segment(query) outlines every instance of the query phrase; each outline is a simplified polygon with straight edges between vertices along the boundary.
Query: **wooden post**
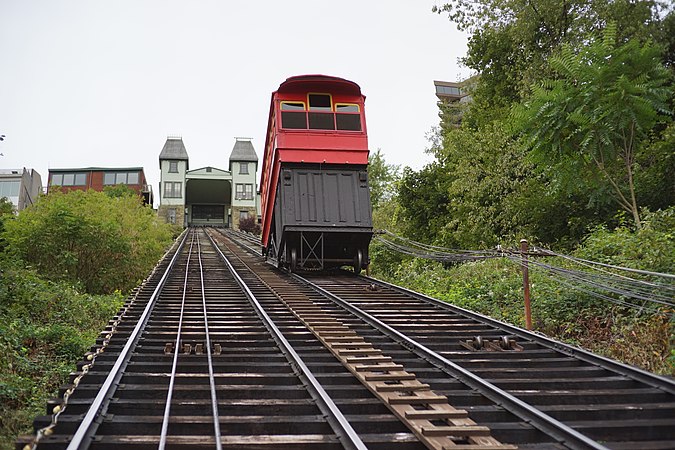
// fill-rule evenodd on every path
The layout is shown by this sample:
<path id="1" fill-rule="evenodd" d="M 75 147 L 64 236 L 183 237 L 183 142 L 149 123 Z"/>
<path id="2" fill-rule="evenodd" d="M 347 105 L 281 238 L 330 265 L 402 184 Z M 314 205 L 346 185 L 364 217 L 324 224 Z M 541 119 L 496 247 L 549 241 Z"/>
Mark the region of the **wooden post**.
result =
<path id="1" fill-rule="evenodd" d="M 524 299 L 525 305 L 525 315 L 526 329 L 531 330 L 532 328 L 531 310 L 530 299 L 529 270 L 528 272 L 528 241 L 525 239 L 521 239 L 520 243 L 522 272 L 523 272 Z"/>

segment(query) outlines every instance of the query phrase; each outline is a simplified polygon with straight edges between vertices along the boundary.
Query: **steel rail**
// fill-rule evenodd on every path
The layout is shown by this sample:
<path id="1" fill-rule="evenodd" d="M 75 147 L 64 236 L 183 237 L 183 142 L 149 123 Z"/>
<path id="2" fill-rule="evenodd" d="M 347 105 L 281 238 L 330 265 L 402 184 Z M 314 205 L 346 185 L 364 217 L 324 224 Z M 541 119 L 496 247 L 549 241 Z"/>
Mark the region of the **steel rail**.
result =
<path id="1" fill-rule="evenodd" d="M 101 387 L 76 431 L 73 435 L 67 449 L 74 450 L 88 447 L 98 426 L 98 421 L 107 409 L 112 395 L 119 384 L 123 371 L 127 364 L 130 351 L 136 344 L 153 308 L 157 298 L 162 290 L 166 281 L 187 238 L 187 232 L 185 231 L 171 260 L 149 300 L 142 314 Z"/>
<path id="2" fill-rule="evenodd" d="M 464 316 L 501 329 L 521 338 L 533 341 L 547 348 L 555 350 L 583 361 L 617 373 L 640 382 L 669 394 L 675 395 L 675 381 L 646 371 L 590 352 L 586 350 L 556 341 L 543 335 L 528 331 L 486 316 L 459 307 L 393 284 L 369 277 L 362 277 L 370 282 L 412 297 Z"/>
<path id="3" fill-rule="evenodd" d="M 366 446 L 347 420 L 298 354 L 287 340 L 234 267 L 220 249 L 208 232 L 206 232 L 214 248 L 228 268 L 235 280 L 240 286 L 266 327 L 291 363 L 296 369 L 301 379 L 306 385 L 308 391 L 317 404 L 343 446 L 347 449 L 367 450 Z"/>
<path id="4" fill-rule="evenodd" d="M 208 366 L 212 409 L 214 428 L 214 432 L 216 440 L 216 450 L 222 450 L 222 445 L 217 395 L 216 390 L 210 338 L 210 331 L 208 323 L 208 318 L 204 285 L 204 273 L 202 261 L 202 254 L 200 241 L 198 235 L 197 239 L 198 255 L 200 274 L 200 281 L 202 302 L 204 318 L 205 334 Z"/>
<path id="5" fill-rule="evenodd" d="M 606 450 L 609 448 L 602 445 L 536 408 L 442 356 L 420 343 L 410 338 L 368 313 L 344 300 L 303 277 L 293 273 L 292 277 L 335 303 L 398 342 L 402 345 L 479 392 L 494 402 L 570 448 L 577 449 L 585 449 Z"/>
<path id="6" fill-rule="evenodd" d="M 168 389 L 160 437 L 160 441 L 158 447 L 159 450 L 164 450 L 166 443 L 170 416 L 170 412 L 176 375 L 180 345 L 185 304 L 190 263 L 194 241 L 194 233 L 191 233 L 191 240 L 187 260 L 184 279 L 180 313 L 174 350 L 170 380 Z"/>

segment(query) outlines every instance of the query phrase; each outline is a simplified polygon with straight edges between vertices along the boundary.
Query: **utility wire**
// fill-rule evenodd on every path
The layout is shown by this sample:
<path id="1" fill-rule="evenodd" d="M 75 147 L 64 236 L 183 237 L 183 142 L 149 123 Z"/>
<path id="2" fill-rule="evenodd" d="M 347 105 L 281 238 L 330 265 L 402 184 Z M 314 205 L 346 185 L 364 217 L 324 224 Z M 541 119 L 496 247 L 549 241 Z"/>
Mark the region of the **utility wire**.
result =
<path id="1" fill-rule="evenodd" d="M 647 271 L 606 264 L 560 254 L 548 250 L 534 249 L 535 253 L 527 253 L 536 256 L 555 256 L 579 265 L 588 270 L 580 270 L 558 267 L 531 259 L 524 260 L 519 250 L 464 250 L 448 248 L 417 242 L 394 234 L 384 229 L 374 238 L 391 250 L 415 257 L 444 262 L 466 262 L 498 257 L 504 257 L 521 266 L 525 264 L 541 271 L 548 277 L 566 286 L 604 300 L 627 307 L 643 310 L 649 308 L 627 301 L 626 299 L 639 300 L 675 309 L 675 283 L 669 282 L 675 275 Z M 668 279 L 665 283 L 635 278 L 606 269 Z M 621 299 L 606 295 L 597 291 L 618 295 Z M 671 317 L 673 313 L 663 313 Z"/>

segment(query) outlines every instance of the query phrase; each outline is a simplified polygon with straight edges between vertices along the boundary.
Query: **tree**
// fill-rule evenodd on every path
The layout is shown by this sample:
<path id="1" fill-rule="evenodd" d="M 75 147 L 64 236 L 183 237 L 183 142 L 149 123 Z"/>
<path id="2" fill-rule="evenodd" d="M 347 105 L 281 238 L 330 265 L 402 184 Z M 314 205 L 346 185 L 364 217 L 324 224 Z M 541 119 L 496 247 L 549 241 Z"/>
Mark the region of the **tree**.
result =
<path id="1" fill-rule="evenodd" d="M 616 25 L 609 25 L 603 38 L 595 40 L 577 54 L 571 46 L 564 46 L 561 52 L 550 59 L 550 69 L 557 77 L 546 80 L 532 87 L 533 93 L 523 106 L 515 109 L 514 115 L 516 126 L 523 134 L 526 144 L 539 159 L 540 164 L 551 157 L 562 172 L 578 177 L 569 168 L 595 171 L 609 185 L 614 201 L 624 210 L 632 215 L 636 227 L 640 228 L 640 210 L 635 187 L 636 156 L 648 140 L 649 134 L 657 123 L 666 121 L 671 113 L 668 102 L 672 95 L 672 88 L 668 86 L 671 74 L 660 61 L 660 49 L 648 43 L 643 45 L 635 38 L 624 44 L 617 44 Z"/>
<path id="2" fill-rule="evenodd" d="M 129 197 L 129 196 L 134 197 L 140 195 L 133 189 L 125 184 L 116 184 L 118 185 L 104 186 L 103 192 L 107 195 L 112 198 Z"/>
<path id="3" fill-rule="evenodd" d="M 171 233 L 168 225 L 159 222 L 153 210 L 143 205 L 139 196 L 111 197 L 102 192 L 90 191 L 55 192 L 41 198 L 35 205 L 23 211 L 13 220 L 6 222 L 4 235 L 11 250 L 24 261 L 32 265 L 42 276 L 54 280 L 63 280 L 80 284 L 89 293 L 110 293 L 117 290 L 127 291 L 134 287 L 156 263 L 171 242 Z"/>
<path id="4" fill-rule="evenodd" d="M 599 36 L 608 23 L 617 22 L 617 37 L 622 41 L 635 38 L 642 42 L 656 38 L 666 53 L 668 45 L 672 50 L 672 12 L 664 17 L 665 4 L 658 0 L 566 0 L 453 0 L 432 9 L 439 13 L 446 13 L 459 29 L 470 33 L 467 54 L 462 60 L 465 65 L 480 75 L 472 92 L 473 104 L 464 121 L 480 124 L 508 115 L 508 108 L 528 94 L 529 86 L 550 75 L 547 59 L 565 44 L 578 51 L 584 47 L 590 38 Z"/>
<path id="5" fill-rule="evenodd" d="M 433 242 L 439 232 L 449 220 L 447 207 L 449 203 L 448 186 L 450 180 L 442 164 L 435 162 L 426 166 L 417 173 L 408 167 L 405 168 L 398 188 L 398 199 L 401 210 L 400 215 L 402 228 L 408 236 L 418 241 Z"/>
<path id="6" fill-rule="evenodd" d="M 395 194 L 396 183 L 400 176 L 400 167 L 392 164 L 387 164 L 381 152 L 381 148 L 374 153 L 370 154 L 368 160 L 368 173 L 371 202 L 374 209 L 378 208 L 382 203 L 391 199 Z"/>
<path id="7" fill-rule="evenodd" d="M 5 197 L 0 197 L 0 253 L 2 253 L 6 246 L 6 242 L 2 235 L 5 228 L 4 222 L 13 218 L 14 207 L 12 203 Z"/>

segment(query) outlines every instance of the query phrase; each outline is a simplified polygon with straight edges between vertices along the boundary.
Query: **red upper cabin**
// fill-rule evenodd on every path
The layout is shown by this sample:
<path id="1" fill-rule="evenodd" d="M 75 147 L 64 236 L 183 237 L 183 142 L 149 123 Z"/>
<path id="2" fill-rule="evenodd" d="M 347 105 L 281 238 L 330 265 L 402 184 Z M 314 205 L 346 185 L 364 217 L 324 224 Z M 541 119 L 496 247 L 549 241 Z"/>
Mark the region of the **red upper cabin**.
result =
<path id="1" fill-rule="evenodd" d="M 322 75 L 303 75 L 289 78 L 279 86 L 278 90 L 272 94 L 260 185 L 261 191 L 263 230 L 263 246 L 267 247 L 279 173 L 281 163 L 296 163 L 368 165 L 368 146 L 365 115 L 365 97 L 356 83 L 340 78 Z"/>

